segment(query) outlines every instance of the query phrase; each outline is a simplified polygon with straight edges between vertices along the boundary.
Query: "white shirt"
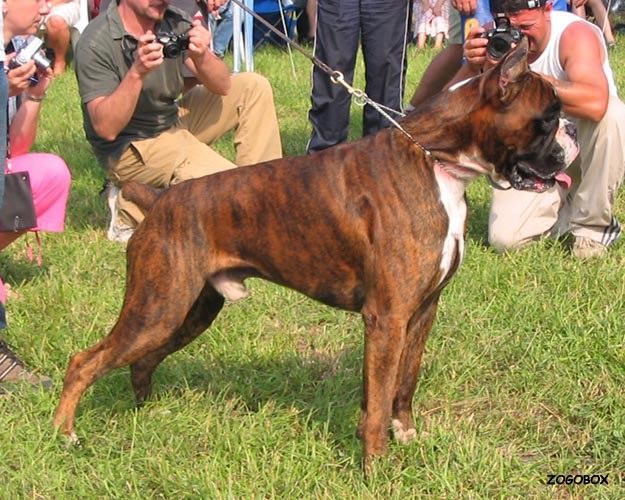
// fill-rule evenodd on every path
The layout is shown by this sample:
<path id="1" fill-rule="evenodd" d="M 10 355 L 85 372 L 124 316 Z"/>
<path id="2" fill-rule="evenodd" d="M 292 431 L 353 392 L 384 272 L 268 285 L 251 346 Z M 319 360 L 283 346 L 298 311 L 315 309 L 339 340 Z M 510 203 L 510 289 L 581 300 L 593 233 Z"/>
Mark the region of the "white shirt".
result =
<path id="1" fill-rule="evenodd" d="M 607 79 L 609 88 L 609 94 L 613 96 L 617 96 L 617 90 L 611 68 L 609 64 L 608 57 L 603 35 L 600 28 L 593 24 L 588 22 L 573 14 L 561 11 L 551 11 L 551 32 L 548 44 L 537 60 L 530 64 L 530 68 L 534 71 L 550 76 L 563 81 L 567 81 L 568 77 L 561 65 L 559 55 L 559 47 L 561 37 L 566 28 L 574 22 L 582 22 L 589 26 L 596 35 L 603 49 L 603 70 Z"/>

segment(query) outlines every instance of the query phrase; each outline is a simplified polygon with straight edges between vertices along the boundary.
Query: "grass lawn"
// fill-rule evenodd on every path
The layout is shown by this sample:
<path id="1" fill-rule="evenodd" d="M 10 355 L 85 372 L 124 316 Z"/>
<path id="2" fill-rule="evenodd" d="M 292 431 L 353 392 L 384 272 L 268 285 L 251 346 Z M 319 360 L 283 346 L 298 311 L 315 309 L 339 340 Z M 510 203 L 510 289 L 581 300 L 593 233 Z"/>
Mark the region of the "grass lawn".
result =
<path id="1" fill-rule="evenodd" d="M 27 363 L 55 379 L 54 390 L 45 392 L 23 389 L 0 397 L 0 499 L 151 498 L 623 498 L 625 453 L 625 279 L 625 245 L 618 243 L 606 259 L 582 263 L 572 259 L 562 244 L 546 241 L 512 255 L 498 256 L 485 243 L 490 188 L 477 180 L 469 189 L 470 213 L 466 260 L 442 298 L 438 318 L 429 340 L 415 403 L 419 439 L 409 446 L 391 445 L 388 456 L 376 463 L 373 475 L 365 482 L 360 469 L 361 447 L 355 435 L 361 390 L 362 330 L 360 316 L 327 308 L 287 289 L 250 279 L 251 298 L 226 307 L 211 329 L 186 349 L 168 358 L 155 373 L 153 398 L 142 410 L 135 410 L 127 369 L 111 373 L 85 394 L 76 419 L 82 446 L 72 447 L 52 431 L 51 423 L 69 356 L 105 336 L 117 318 L 123 295 L 125 266 L 124 247 L 106 240 L 107 208 L 98 194 L 104 178 L 84 138 L 75 79 L 71 72 L 55 81 L 45 104 L 36 150 L 56 152 L 67 160 L 74 177 L 65 233 L 43 236 L 44 262 L 41 268 L 27 260 L 23 238 L 0 255 L 0 274 L 15 292 L 8 304 L 9 327 L 4 336 Z M 294 74 L 286 53 L 270 47 L 256 52 L 256 69 L 272 81 L 286 155 L 303 154 L 308 137 L 309 62 L 296 53 Z M 608 474 L 608 485 L 546 485 L 548 474 Z M 407 94 L 411 93 L 434 52 L 410 49 Z M 610 56 L 621 93 L 625 94 L 625 39 Z M 359 137 L 361 109 L 353 109 L 351 137 Z M 625 221 L 625 196 L 622 191 L 617 200 L 617 216 Z M 226 156 L 234 156 L 230 140 L 217 145 Z M 361 68 L 357 85 L 363 86 Z"/>

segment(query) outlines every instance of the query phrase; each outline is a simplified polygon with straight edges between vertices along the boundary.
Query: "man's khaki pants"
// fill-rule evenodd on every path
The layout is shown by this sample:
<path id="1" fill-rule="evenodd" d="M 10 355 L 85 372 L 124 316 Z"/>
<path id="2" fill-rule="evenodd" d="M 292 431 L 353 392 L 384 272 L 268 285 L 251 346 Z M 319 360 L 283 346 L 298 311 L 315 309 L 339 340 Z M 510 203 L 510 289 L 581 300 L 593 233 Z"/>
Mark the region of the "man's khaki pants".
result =
<path id="1" fill-rule="evenodd" d="M 282 150 L 272 91 L 269 82 L 263 77 L 254 73 L 243 73 L 232 76 L 232 86 L 227 96 L 214 95 L 200 85 L 193 88 L 179 102 L 179 123 L 167 131 L 154 138 L 132 142 L 109 172 L 111 179 L 118 185 L 129 180 L 133 180 L 159 188 L 165 188 L 185 180 L 196 178 L 244 165 L 248 165 L 282 157 Z M 125 200 L 120 195 L 117 200 L 118 218 L 116 222 L 134 227 L 143 219 L 143 214 L 137 206 Z M 230 130 L 234 130 L 236 157 L 234 164 L 221 156 L 209 146 Z"/>
<path id="2" fill-rule="evenodd" d="M 622 181 L 625 168 L 625 104 L 616 97 L 611 96 L 606 114 L 599 123 L 586 120 L 574 120 L 578 130 L 580 154 L 568 172 L 573 179 L 573 186 L 569 192 L 557 186 L 541 194 L 511 189 L 506 191 L 493 190 L 489 224 L 489 243 L 499 252 L 516 249 L 544 236 L 559 236 L 568 232 L 575 236 L 586 237 L 608 246 L 617 238 L 621 229 L 613 214 L 612 209 L 616 192 Z"/>

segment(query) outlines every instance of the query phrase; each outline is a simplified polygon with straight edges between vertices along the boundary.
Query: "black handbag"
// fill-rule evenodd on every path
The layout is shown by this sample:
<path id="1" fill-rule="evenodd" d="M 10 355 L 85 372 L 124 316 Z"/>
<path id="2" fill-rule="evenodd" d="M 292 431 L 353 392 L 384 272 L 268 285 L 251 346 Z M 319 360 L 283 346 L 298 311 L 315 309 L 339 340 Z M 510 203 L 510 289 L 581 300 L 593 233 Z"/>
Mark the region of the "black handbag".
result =
<path id="1" fill-rule="evenodd" d="M 0 208 L 0 232 L 14 232 L 26 230 L 36 227 L 37 222 L 29 174 L 26 170 L 22 172 L 17 172 L 5 173 L 5 183 L 4 198 Z"/>

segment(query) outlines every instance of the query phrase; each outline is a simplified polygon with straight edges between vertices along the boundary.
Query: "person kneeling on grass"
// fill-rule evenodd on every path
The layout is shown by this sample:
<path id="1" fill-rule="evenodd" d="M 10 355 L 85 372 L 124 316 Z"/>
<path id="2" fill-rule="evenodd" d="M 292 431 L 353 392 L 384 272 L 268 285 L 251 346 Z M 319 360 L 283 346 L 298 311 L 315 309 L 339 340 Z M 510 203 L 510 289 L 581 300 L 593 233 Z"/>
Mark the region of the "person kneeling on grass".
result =
<path id="1" fill-rule="evenodd" d="M 6 172 L 21 172 L 25 171 L 29 173 L 37 222 L 37 226 L 32 231 L 62 232 L 64 228 L 65 213 L 71 180 L 69 170 L 63 159 L 55 155 L 46 153 L 28 153 L 35 139 L 40 111 L 52 76 L 51 70 L 39 71 L 32 60 L 27 63 L 14 69 L 8 70 L 7 75 L 9 88 L 7 150 Z M 30 373 L 19 358 L 11 351 L 5 342 L 0 341 L 0 391 L 6 382 L 25 382 L 49 387 L 52 381 L 47 377 Z M 0 250 L 4 249 L 27 231 L 0 232 Z M 7 293 L 0 279 L 0 329 L 6 328 L 4 309 Z M 9 64 L 14 52 L 27 40 L 16 36 L 5 50 Z M 12 10 L 5 7 L 5 33 L 12 20 Z M 32 86 L 31 79 L 34 75 L 39 82 Z M 10 202 L 5 198 L 4 203 Z"/>

